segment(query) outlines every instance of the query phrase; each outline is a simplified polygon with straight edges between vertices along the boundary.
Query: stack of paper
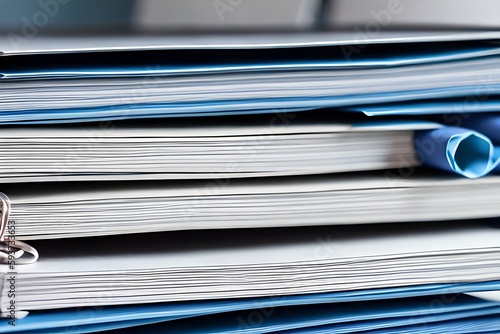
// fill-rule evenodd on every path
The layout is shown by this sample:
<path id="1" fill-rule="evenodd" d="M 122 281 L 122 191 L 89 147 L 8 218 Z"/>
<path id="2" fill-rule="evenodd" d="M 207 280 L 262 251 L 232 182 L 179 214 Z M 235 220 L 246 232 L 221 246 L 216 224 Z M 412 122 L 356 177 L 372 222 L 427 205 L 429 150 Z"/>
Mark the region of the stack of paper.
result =
<path id="1" fill-rule="evenodd" d="M 130 332 L 138 331 L 135 326 L 158 324 L 139 328 L 149 333 L 171 331 L 186 331 L 200 333 L 212 333 L 230 331 L 237 333 L 266 333 L 275 329 L 302 330 L 308 333 L 316 331 L 322 332 L 349 333 L 357 331 L 380 329 L 389 330 L 403 326 L 447 328 L 449 331 L 456 330 L 466 321 L 470 325 L 473 320 L 481 328 L 488 316 L 495 317 L 499 312 L 498 302 L 472 297 L 487 294 L 481 290 L 494 288 L 499 286 L 498 282 L 487 284 L 483 283 L 463 284 L 439 284 L 428 287 L 418 286 L 417 288 L 364 290 L 305 295 L 276 296 L 259 298 L 231 299 L 204 302 L 200 301 L 176 303 L 162 303 L 142 304 L 135 306 L 109 306 L 94 313 L 91 318 L 83 317 L 72 309 L 47 312 L 33 312 L 13 329 L 0 325 L 0 333 L 40 333 L 49 331 L 53 333 L 66 333 L 70 328 L 72 333 L 85 333 L 116 329 L 118 333 L 124 333 L 127 327 L 131 327 Z M 439 307 L 427 307 L 440 301 Z"/>
<path id="2" fill-rule="evenodd" d="M 291 178 L 271 180 L 243 180 L 217 179 L 191 183 L 153 182 L 100 184 L 96 183 L 72 186 L 57 184 L 49 189 L 44 185 L 29 187 L 3 187 L 9 193 L 13 204 L 11 217 L 16 221 L 16 235 L 23 239 L 45 239 L 182 230 L 329 225 L 347 225 L 395 222 L 432 221 L 459 219 L 474 219 L 500 216 L 498 201 L 500 197 L 500 176 L 490 177 L 477 180 L 471 180 L 447 176 L 435 177 L 422 175 L 406 178 L 392 172 L 309 178 Z"/>
<path id="3" fill-rule="evenodd" d="M 413 143 L 414 131 L 437 128 L 437 124 L 421 122 L 397 123 L 380 126 L 340 124 L 327 121 L 323 123 L 300 122 L 300 117 L 288 116 L 269 118 L 258 124 L 223 124 L 208 126 L 199 122 L 189 125 L 148 127 L 144 126 L 112 127 L 100 129 L 94 126 L 63 128 L 17 128 L 3 129 L 0 133 L 0 180 L 5 183 L 22 182 L 159 179 L 198 179 L 315 174 L 413 167 L 419 165 Z"/>
<path id="4" fill-rule="evenodd" d="M 95 305 L 96 300 L 105 305 L 274 296 L 395 287 L 455 282 L 453 283 L 500 280 L 500 229 L 481 225 L 473 226 L 456 223 L 451 226 L 429 226 L 415 225 L 356 228 L 295 229 L 284 233 L 280 230 L 257 230 L 226 232 L 138 236 L 125 243 L 115 242 L 121 239 L 93 240 L 91 248 L 86 247 L 88 241 L 49 242 L 39 244 L 38 248 L 45 259 L 33 265 L 17 268 L 16 304 L 19 309 L 34 310 Z M 1 309 L 6 310 L 9 305 L 8 300 L 2 300 Z M 8 287 L 4 285 L 2 295 L 6 295 Z"/>
<path id="5" fill-rule="evenodd" d="M 500 229 L 498 225 L 500 190 L 500 147 L 499 34 L 486 32 L 466 33 L 435 33 L 381 34 L 367 42 L 347 34 L 213 36 L 100 38 L 36 38 L 28 45 L 1 44 L 0 71 L 0 192 L 0 263 L 0 317 L 0 333 L 138 333 L 495 333 L 500 331 Z"/>
<path id="6" fill-rule="evenodd" d="M 44 123 L 112 120 L 131 118 L 177 117 L 183 116 L 272 113 L 278 108 L 301 110 L 316 108 L 341 107 L 354 111 L 365 105 L 433 99 L 462 98 L 477 95 L 477 86 L 483 86 L 498 109 L 499 98 L 493 97 L 500 82 L 500 49 L 490 39 L 499 38 L 498 34 L 456 34 L 408 36 L 408 42 L 453 41 L 464 39 L 480 40 L 472 45 L 438 48 L 430 43 L 416 54 L 400 48 L 383 53 L 378 50 L 361 52 L 367 45 L 352 35 L 341 35 L 339 40 L 333 40 L 337 36 L 305 35 L 292 41 L 289 36 L 278 42 L 275 35 L 256 40 L 249 36 L 242 40 L 227 38 L 214 41 L 208 38 L 201 43 L 197 40 L 153 39 L 49 40 L 37 39 L 37 43 L 30 43 L 27 49 L 7 47 L 2 50 L 5 55 L 49 54 L 62 52 L 132 50 L 172 50 L 172 55 L 140 56 L 134 65 L 122 60 L 123 66 L 113 56 L 93 56 L 94 64 L 46 55 L 41 67 L 23 59 L 8 61 L 10 67 L 2 70 L 1 85 L 0 123 Z M 206 66 L 185 53 L 191 49 L 204 49 L 207 54 Z M 370 43 L 401 42 L 402 36 L 382 34 Z M 263 49 L 251 59 L 239 50 L 256 48 Z M 170 43 L 161 48 L 154 43 Z"/>

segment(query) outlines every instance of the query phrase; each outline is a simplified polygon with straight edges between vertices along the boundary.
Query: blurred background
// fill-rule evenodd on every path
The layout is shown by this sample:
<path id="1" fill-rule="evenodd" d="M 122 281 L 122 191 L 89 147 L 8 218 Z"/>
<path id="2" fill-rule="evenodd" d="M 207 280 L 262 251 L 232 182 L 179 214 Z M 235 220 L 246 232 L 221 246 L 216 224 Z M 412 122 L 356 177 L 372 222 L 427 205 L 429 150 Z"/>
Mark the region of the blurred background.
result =
<path id="1" fill-rule="evenodd" d="M 384 29 L 415 28 L 495 28 L 500 26 L 500 1 L 496 0 L 304 0 L 57 0 L 0 0 L 0 31 L 19 34 L 36 30 L 51 32 L 86 31 L 159 31 L 163 32 L 196 31 L 292 30 L 337 29 L 341 30 L 361 28 L 365 31 Z"/>

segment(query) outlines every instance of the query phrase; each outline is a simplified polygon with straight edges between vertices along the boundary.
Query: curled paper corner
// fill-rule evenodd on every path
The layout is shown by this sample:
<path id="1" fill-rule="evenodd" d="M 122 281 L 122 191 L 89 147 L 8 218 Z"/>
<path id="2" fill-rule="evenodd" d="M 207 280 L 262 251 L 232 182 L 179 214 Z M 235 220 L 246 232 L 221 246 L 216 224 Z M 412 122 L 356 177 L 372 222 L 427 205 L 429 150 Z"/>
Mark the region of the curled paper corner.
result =
<path id="1" fill-rule="evenodd" d="M 500 147 L 496 146 L 498 147 L 495 147 L 495 151 L 496 163 L 494 167 L 494 173 L 499 174 L 500 172 Z"/>
<path id="2" fill-rule="evenodd" d="M 475 292 L 465 293 L 468 295 L 473 297 L 478 298 L 489 301 L 500 302 L 500 291 L 484 291 L 482 292 Z"/>
<path id="3" fill-rule="evenodd" d="M 30 313 L 27 311 L 16 311 L 14 316 L 16 320 L 24 319 Z M 0 318 L 11 318 L 11 314 L 8 312 L 0 312 Z"/>
<path id="4" fill-rule="evenodd" d="M 482 177 L 493 171 L 499 164 L 500 160 L 498 156 L 498 152 L 489 138 L 478 132 L 467 129 L 456 127 L 444 127 L 439 129 L 424 131 L 420 131 L 416 133 L 414 140 L 415 147 L 417 155 L 422 163 L 428 166 L 455 173 L 472 179 Z"/>

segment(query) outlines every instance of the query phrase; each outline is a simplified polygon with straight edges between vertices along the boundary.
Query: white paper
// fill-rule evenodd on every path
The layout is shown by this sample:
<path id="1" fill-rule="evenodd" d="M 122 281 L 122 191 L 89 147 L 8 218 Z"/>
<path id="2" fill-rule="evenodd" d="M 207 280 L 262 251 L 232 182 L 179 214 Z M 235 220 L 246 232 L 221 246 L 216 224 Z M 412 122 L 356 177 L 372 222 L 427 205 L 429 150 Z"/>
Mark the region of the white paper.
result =
<path id="1" fill-rule="evenodd" d="M 391 172 L 373 174 L 349 176 L 345 175 L 282 179 L 244 180 L 217 179 L 206 181 L 173 183 L 169 182 L 108 184 L 104 186 L 90 183 L 72 187 L 65 187 L 64 182 L 47 190 L 43 185 L 13 189 L 8 193 L 13 204 L 11 216 L 16 222 L 16 233 L 20 239 L 45 239 L 182 230 L 329 225 L 344 225 L 420 221 L 436 221 L 456 219 L 474 219 L 500 216 L 500 209 L 496 200 L 500 195 L 500 177 L 492 176 L 477 180 L 459 179 L 453 176 L 431 177 L 416 176 L 406 178 Z"/>
<path id="2" fill-rule="evenodd" d="M 353 32 L 296 33 L 291 34 L 260 34 L 188 36 L 97 36 L 93 37 L 85 36 L 50 37 L 38 36 L 25 43 L 15 43 L 5 35 L 0 42 L 0 51 L 5 55 L 81 52 L 110 51 L 145 50 L 201 49 L 240 49 L 273 48 L 306 47 L 337 45 L 349 45 L 391 43 L 440 42 L 451 41 L 482 40 L 493 40 L 500 39 L 500 33 L 493 31 L 484 31 L 468 32 L 464 31 L 444 32 L 422 31 L 418 32 L 382 32 L 374 36 L 368 36 Z"/>
<path id="3" fill-rule="evenodd" d="M 45 254 L 36 265 L 17 267 L 17 290 L 19 297 L 16 302 L 20 310 L 30 310 L 66 307 L 132 303 L 140 302 L 193 300 L 248 297 L 378 288 L 424 284 L 494 280 L 500 277 L 500 229 L 476 224 L 457 224 L 432 225 L 423 230 L 419 225 L 362 227 L 355 230 L 330 227 L 293 231 L 271 230 L 264 234 L 259 230 L 219 233 L 201 233 L 180 236 L 159 234 L 112 241 L 95 240 L 90 248 L 80 247 L 87 242 L 65 243 L 72 248 L 63 250 L 50 243 L 39 248 Z M 4 291 L 0 298 L 2 310 L 9 304 Z"/>
<path id="4" fill-rule="evenodd" d="M 413 146 L 413 130 L 429 129 L 439 127 L 437 124 L 424 122 L 402 122 L 381 126 L 355 126 L 348 124 L 300 122 L 297 116 L 286 118 L 284 123 L 272 115 L 267 123 L 240 125 L 209 125 L 197 124 L 170 126 L 162 125 L 150 126 L 101 128 L 97 126 L 62 128 L 41 127 L 19 128 L 5 128 L 0 134 L 0 180 L 4 183 L 24 182 L 129 180 L 166 179 L 193 179 L 234 178 L 266 176 L 303 175 L 409 167 L 418 165 Z"/>

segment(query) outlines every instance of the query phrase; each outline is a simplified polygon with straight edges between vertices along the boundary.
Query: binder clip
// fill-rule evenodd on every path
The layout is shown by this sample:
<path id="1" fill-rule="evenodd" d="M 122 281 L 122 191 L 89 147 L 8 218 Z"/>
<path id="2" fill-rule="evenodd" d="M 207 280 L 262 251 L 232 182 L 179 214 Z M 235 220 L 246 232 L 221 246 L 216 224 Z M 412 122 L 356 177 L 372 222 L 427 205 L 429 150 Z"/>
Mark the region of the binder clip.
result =
<path id="1" fill-rule="evenodd" d="M 4 193 L 0 193 L 1 216 L 0 221 L 0 264 L 7 264 L 14 268 L 15 265 L 32 264 L 38 260 L 39 255 L 36 249 L 23 242 L 16 240 L 15 229 L 15 222 L 9 220 L 11 205 L 10 199 Z"/>

